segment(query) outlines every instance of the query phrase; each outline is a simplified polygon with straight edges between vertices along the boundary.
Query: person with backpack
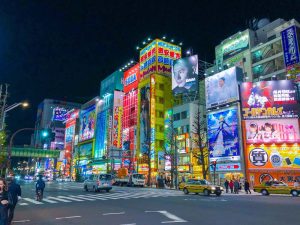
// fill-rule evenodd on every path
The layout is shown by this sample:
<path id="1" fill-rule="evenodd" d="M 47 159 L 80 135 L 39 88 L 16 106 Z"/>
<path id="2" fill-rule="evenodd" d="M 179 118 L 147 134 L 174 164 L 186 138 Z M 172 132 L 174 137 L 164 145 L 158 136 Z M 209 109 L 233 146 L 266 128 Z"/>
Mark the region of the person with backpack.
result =
<path id="1" fill-rule="evenodd" d="M 41 199 L 42 199 L 45 186 L 45 182 L 42 180 L 42 176 L 40 174 L 38 181 L 37 179 L 36 188 L 36 195 L 38 196 L 39 189 L 41 192 L 41 197 L 40 195 Z"/>
<path id="2" fill-rule="evenodd" d="M 4 178 L 0 178 L 0 225 L 7 225 L 8 217 L 8 209 L 9 201 L 8 197 L 7 186 L 6 182 Z"/>
<path id="3" fill-rule="evenodd" d="M 14 215 L 14 211 L 19 199 L 21 198 L 21 189 L 20 185 L 15 182 L 15 178 L 13 174 L 7 179 L 8 183 L 8 195 L 10 202 L 10 203 L 8 207 L 8 225 L 11 225 Z"/>

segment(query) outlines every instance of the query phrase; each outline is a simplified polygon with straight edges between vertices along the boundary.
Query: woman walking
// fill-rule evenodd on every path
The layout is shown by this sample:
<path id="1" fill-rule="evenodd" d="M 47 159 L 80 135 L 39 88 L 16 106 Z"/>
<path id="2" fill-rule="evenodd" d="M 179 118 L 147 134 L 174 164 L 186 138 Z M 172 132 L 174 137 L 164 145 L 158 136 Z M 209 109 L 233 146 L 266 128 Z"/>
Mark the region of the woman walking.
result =
<path id="1" fill-rule="evenodd" d="M 0 225 L 7 225 L 8 221 L 8 198 L 7 185 L 4 179 L 2 178 L 0 178 Z"/>

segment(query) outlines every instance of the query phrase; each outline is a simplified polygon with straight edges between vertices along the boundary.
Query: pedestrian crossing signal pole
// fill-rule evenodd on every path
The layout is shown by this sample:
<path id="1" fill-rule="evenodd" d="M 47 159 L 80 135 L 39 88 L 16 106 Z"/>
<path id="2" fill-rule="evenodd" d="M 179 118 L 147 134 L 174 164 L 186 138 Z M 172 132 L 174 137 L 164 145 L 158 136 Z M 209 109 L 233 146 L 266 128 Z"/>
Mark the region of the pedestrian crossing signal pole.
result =
<path id="1" fill-rule="evenodd" d="M 213 161 L 212 161 L 211 165 L 213 168 L 213 172 L 214 176 L 213 174 L 214 178 L 214 185 L 215 185 L 216 171 L 217 160 Z"/>

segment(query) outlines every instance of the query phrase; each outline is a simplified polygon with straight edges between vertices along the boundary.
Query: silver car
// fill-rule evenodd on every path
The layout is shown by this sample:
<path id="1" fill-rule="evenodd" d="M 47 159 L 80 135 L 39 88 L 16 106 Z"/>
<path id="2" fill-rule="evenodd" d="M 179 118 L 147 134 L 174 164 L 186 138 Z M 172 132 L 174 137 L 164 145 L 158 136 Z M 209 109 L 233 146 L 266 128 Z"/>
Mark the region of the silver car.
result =
<path id="1" fill-rule="evenodd" d="M 90 175 L 89 178 L 84 181 L 84 190 L 87 191 L 91 190 L 95 192 L 99 192 L 100 190 L 104 190 L 107 192 L 109 192 L 112 188 L 112 175 L 108 174 L 100 174 L 96 175 Z"/>

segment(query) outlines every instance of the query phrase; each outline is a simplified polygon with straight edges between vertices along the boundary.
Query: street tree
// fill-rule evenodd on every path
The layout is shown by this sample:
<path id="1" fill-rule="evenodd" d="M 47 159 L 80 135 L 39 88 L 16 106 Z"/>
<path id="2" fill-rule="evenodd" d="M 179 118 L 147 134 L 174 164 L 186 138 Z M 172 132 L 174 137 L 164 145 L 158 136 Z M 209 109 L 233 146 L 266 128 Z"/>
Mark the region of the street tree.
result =
<path id="1" fill-rule="evenodd" d="M 210 165 L 209 162 L 209 154 L 208 149 L 207 134 L 206 115 L 204 114 L 204 110 L 199 109 L 203 106 L 198 104 L 198 108 L 196 114 L 194 118 L 194 121 L 192 125 L 192 136 L 193 134 L 192 141 L 193 143 L 196 148 L 193 148 L 193 157 L 197 158 L 198 164 L 202 166 L 202 173 L 203 179 L 207 179 Z"/>

